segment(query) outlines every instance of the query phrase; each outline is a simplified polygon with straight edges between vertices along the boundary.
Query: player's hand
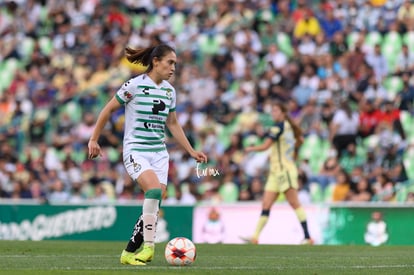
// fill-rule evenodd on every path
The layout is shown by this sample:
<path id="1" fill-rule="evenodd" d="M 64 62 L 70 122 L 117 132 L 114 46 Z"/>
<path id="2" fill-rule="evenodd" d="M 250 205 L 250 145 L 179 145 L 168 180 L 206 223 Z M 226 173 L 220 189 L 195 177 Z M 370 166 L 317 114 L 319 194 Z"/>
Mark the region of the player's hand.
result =
<path id="1" fill-rule="evenodd" d="M 102 156 L 101 149 L 97 141 L 90 140 L 88 143 L 88 157 L 89 159 L 93 159 L 99 156 Z"/>
<path id="2" fill-rule="evenodd" d="M 195 151 L 191 156 L 198 162 L 203 163 L 207 163 L 208 159 L 206 155 L 202 152 Z"/>

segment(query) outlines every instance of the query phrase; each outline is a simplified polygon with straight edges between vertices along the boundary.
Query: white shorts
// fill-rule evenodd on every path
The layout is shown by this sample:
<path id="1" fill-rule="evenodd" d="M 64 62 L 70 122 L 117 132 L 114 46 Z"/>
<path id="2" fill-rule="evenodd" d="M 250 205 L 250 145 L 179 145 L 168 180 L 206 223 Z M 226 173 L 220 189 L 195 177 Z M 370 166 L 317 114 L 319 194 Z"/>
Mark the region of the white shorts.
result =
<path id="1" fill-rule="evenodd" d="M 129 151 L 124 153 L 124 165 L 128 173 L 133 180 L 137 180 L 140 175 L 145 171 L 150 169 L 154 171 L 158 178 L 161 184 L 167 185 L 169 164 L 169 155 L 166 149 L 159 152 L 151 152 Z"/>

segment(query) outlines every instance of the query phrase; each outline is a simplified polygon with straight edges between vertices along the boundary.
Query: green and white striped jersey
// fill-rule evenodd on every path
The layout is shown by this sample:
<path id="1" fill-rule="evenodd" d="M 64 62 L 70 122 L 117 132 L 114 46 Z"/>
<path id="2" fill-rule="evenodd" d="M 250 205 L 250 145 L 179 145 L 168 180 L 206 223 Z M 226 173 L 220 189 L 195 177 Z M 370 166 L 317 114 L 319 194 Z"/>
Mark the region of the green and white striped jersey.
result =
<path id="1" fill-rule="evenodd" d="M 165 144 L 165 124 L 169 113 L 175 111 L 176 103 L 176 95 L 175 90 L 169 82 L 164 80 L 160 85 L 155 84 L 152 79 L 145 74 L 142 74 L 125 82 L 115 95 L 117 100 L 125 106 L 125 125 L 123 146 L 125 151 L 133 150 L 149 152 L 158 152 L 166 149 Z"/>

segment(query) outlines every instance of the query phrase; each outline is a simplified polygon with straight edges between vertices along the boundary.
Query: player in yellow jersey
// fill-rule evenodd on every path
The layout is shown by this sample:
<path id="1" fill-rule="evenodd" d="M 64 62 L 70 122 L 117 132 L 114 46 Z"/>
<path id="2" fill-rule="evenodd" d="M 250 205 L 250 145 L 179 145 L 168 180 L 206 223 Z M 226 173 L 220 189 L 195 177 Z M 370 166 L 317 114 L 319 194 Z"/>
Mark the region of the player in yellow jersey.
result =
<path id="1" fill-rule="evenodd" d="M 280 103 L 275 103 L 272 108 L 272 117 L 275 122 L 271 128 L 267 132 L 266 137 L 263 143 L 259 145 L 247 147 L 245 152 L 264 151 L 271 148 L 269 174 L 265 187 L 264 194 L 262 201 L 262 211 L 253 236 L 248 238 L 242 238 L 248 242 L 257 244 L 261 233 L 268 220 L 271 207 L 278 197 L 282 192 L 291 206 L 294 210 L 303 228 L 304 236 L 303 244 L 312 244 L 307 225 L 306 214 L 299 201 L 297 192 L 298 186 L 298 173 L 295 161 L 298 150 L 303 141 L 302 132 L 300 128 L 293 122 L 287 113 L 286 106 Z"/>

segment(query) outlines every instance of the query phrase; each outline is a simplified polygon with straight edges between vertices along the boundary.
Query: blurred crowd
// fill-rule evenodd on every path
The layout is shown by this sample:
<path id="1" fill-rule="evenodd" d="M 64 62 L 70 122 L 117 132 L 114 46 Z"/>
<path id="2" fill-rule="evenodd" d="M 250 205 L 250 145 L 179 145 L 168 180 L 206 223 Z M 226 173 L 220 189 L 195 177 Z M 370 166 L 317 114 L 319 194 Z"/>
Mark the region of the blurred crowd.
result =
<path id="1" fill-rule="evenodd" d="M 87 160 L 87 144 L 99 111 L 126 79 L 145 71 L 141 66 L 127 63 L 123 54 L 126 46 L 140 48 L 163 42 L 177 48 L 178 61 L 175 78 L 171 80 L 177 91 L 177 113 L 188 139 L 198 149 L 208 154 L 210 162 L 199 166 L 167 135 L 166 143 L 171 156 L 169 171 L 168 196 L 166 203 L 228 202 L 260 200 L 266 178 L 268 153 L 245 154 L 242 149 L 247 145 L 261 142 L 270 120 L 269 110 L 274 99 L 285 102 L 292 117 L 303 129 L 305 137 L 298 160 L 301 202 L 376 201 L 403 202 L 414 201 L 414 1 L 402 0 L 273 1 L 269 0 L 182 0 L 123 0 L 26 0 L 0 1 L 0 198 L 31 199 L 54 203 L 111 202 L 128 203 L 143 199 L 143 193 L 124 171 L 122 160 L 122 145 L 124 114 L 122 110 L 113 114 L 99 141 L 105 154 L 95 160 Z"/>

